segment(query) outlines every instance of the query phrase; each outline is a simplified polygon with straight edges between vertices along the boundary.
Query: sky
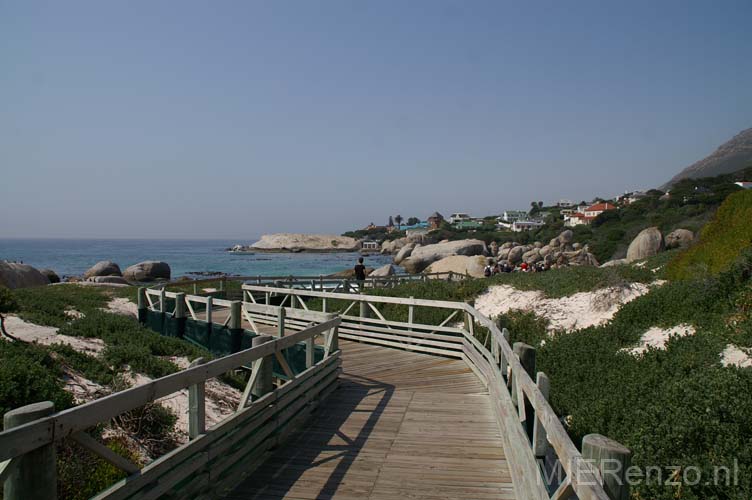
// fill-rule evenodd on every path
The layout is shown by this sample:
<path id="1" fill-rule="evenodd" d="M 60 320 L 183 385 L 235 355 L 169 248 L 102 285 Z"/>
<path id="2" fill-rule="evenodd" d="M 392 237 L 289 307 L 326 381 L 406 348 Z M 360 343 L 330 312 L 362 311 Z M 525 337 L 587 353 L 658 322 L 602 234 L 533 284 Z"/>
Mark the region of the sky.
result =
<path id="1" fill-rule="evenodd" d="M 656 187 L 745 128 L 752 127 L 751 1 L 552 2 L 343 0 L 62 2 L 0 1 L 0 237 L 141 238 L 229 238 L 244 242 L 267 232 L 340 232 L 374 223 L 385 224 L 389 215 L 427 217 L 433 210 L 488 215 L 529 207 L 532 200 L 551 202 L 613 196 L 628 190 Z"/>

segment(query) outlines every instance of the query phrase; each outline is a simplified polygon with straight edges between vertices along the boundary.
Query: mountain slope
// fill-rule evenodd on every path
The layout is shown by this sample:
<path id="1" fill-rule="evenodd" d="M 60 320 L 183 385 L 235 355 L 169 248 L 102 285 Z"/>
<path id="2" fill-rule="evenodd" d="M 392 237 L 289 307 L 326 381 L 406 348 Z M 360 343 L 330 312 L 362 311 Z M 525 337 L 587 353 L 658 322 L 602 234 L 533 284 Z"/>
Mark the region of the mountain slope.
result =
<path id="1" fill-rule="evenodd" d="M 666 189 L 678 181 L 685 178 L 694 178 L 709 177 L 732 173 L 747 166 L 752 164 L 752 127 L 741 132 L 725 143 L 709 156 L 691 165 L 680 172 L 660 189 Z"/>

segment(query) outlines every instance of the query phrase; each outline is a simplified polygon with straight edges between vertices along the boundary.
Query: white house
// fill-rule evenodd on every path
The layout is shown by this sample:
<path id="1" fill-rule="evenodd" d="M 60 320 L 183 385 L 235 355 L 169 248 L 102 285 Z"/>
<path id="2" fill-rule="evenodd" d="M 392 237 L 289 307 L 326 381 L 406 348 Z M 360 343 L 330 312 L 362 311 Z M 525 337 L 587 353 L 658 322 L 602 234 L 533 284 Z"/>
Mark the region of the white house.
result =
<path id="1" fill-rule="evenodd" d="M 738 181 L 740 182 L 735 182 L 735 186 L 736 185 L 744 189 L 752 189 L 752 182 L 744 181 Z"/>
<path id="2" fill-rule="evenodd" d="M 511 230 L 514 232 L 518 232 L 527 231 L 539 228 L 545 225 L 544 223 L 539 221 L 523 220 L 518 220 L 511 224 Z"/>
<path id="3" fill-rule="evenodd" d="M 449 224 L 453 224 L 459 222 L 467 221 L 471 220 L 471 218 L 469 214 L 465 213 L 453 213 L 448 219 Z"/>
<path id="4" fill-rule="evenodd" d="M 519 220 L 523 220 L 527 219 L 528 215 L 526 211 L 513 210 L 509 210 L 503 212 L 500 219 L 504 222 L 509 223 L 513 223 Z"/>

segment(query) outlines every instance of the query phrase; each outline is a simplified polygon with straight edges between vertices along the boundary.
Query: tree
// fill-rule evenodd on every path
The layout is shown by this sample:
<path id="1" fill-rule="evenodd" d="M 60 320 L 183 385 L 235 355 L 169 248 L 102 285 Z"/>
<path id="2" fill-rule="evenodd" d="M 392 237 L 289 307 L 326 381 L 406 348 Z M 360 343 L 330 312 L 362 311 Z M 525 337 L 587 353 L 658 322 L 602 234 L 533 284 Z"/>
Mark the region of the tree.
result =
<path id="1" fill-rule="evenodd" d="M 389 216 L 387 227 L 393 227 L 394 225 L 393 217 L 391 216 Z"/>
<path id="2" fill-rule="evenodd" d="M 543 201 L 538 201 L 538 205 L 539 209 L 542 209 L 543 207 Z"/>
<path id="3" fill-rule="evenodd" d="M 402 216 L 398 214 L 394 218 L 394 223 L 395 221 L 399 229 L 400 229 L 403 218 Z"/>
<path id="4" fill-rule="evenodd" d="M 532 201 L 531 204 L 531 208 L 529 212 L 529 216 L 530 214 L 531 216 L 536 214 L 540 211 L 540 207 L 538 205 L 536 201 Z"/>
<path id="5" fill-rule="evenodd" d="M 420 219 L 416 217 L 409 217 L 407 220 L 406 224 L 409 226 L 412 226 L 420 223 Z"/>
<path id="6" fill-rule="evenodd" d="M 4 314 L 18 310 L 18 304 L 8 288 L 0 286 L 0 332 L 5 336 L 12 340 L 18 340 L 7 332 L 5 328 L 5 319 Z"/>

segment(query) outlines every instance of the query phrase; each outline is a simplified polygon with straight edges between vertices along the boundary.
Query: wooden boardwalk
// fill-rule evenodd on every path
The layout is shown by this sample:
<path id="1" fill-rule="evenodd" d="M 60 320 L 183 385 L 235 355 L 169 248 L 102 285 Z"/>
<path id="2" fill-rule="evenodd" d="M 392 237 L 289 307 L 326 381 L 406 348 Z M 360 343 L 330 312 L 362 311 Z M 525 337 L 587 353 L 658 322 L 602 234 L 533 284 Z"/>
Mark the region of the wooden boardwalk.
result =
<path id="1" fill-rule="evenodd" d="M 226 498 L 233 499 L 374 499 L 514 499 L 515 494 L 503 450 L 502 442 L 487 391 L 463 361 L 444 358 L 341 340 L 343 371 L 340 386 L 315 413 L 303 430 L 295 434 Z"/>

